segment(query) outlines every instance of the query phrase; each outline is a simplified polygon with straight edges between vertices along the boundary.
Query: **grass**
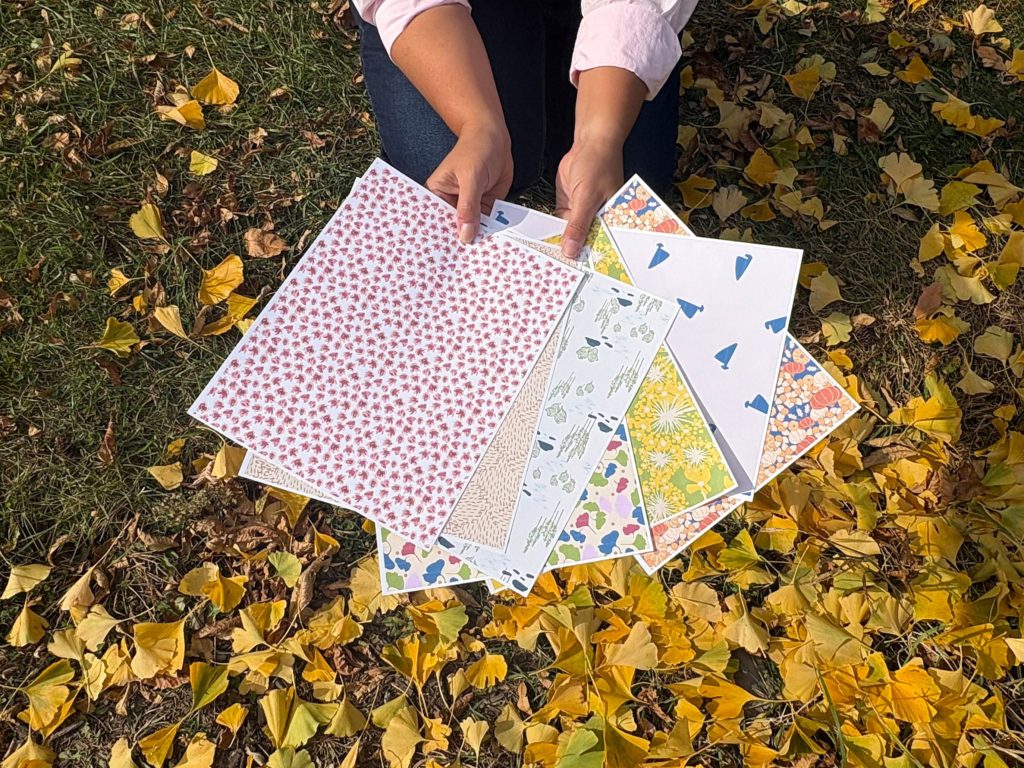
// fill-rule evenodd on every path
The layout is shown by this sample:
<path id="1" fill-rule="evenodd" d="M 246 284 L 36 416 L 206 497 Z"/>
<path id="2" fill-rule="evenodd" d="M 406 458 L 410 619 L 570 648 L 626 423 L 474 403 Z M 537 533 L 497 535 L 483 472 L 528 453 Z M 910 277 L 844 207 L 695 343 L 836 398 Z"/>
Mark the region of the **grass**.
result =
<path id="1" fill-rule="evenodd" d="M 186 437 L 185 462 L 216 451 L 220 440 L 190 419 L 184 410 L 236 341 L 236 333 L 187 342 L 155 334 L 127 361 L 92 348 L 108 316 L 130 315 L 127 301 L 109 298 L 105 284 L 112 268 L 162 287 L 167 303 L 179 305 L 186 329 L 195 321 L 200 267 L 210 268 L 230 252 L 244 253 L 244 230 L 269 222 L 292 247 L 282 259 L 247 260 L 244 294 L 271 292 L 377 151 L 359 66 L 355 34 L 321 3 L 257 0 L 211 2 L 39 2 L 15 0 L 0 5 L 0 443 L 0 573 L 12 564 L 50 559 L 57 567 L 44 592 L 46 609 L 87 564 L 102 564 L 119 614 L 142 618 L 181 610 L 165 587 L 194 564 L 188 551 L 150 552 L 137 541 L 139 534 L 191 537 L 196 520 L 252 501 L 212 486 L 169 496 L 154 485 L 145 468 L 161 463 L 168 442 Z M 727 223 L 747 227 L 759 241 L 805 248 L 807 261 L 821 261 L 843 282 L 844 312 L 871 314 L 875 324 L 856 329 L 847 347 L 867 385 L 893 405 L 920 391 L 924 370 L 938 369 L 953 382 L 965 360 L 999 387 L 989 396 L 961 400 L 967 413 L 961 455 L 992 441 L 991 411 L 1014 400 L 1015 378 L 996 363 L 973 355 L 968 335 L 945 351 L 924 346 L 913 331 L 912 309 L 925 283 L 908 266 L 929 221 L 880 198 L 878 158 L 893 151 L 909 151 L 940 187 L 956 170 L 984 158 L 1022 184 L 1024 84 L 1002 85 L 957 38 L 958 81 L 943 68 L 940 82 L 985 113 L 1010 121 L 1010 137 L 986 143 L 938 123 L 914 89 L 866 74 L 857 61 L 889 57 L 884 26 L 851 24 L 842 13 L 863 11 L 863 2 L 847 0 L 781 23 L 762 45 L 750 18 L 723 2 L 704 0 L 692 25 L 694 73 L 729 85 L 771 74 L 774 91 L 746 95 L 766 99 L 817 127 L 831 125 L 850 137 L 848 155 L 817 150 L 800 162 L 802 187 L 815 187 L 836 227 L 823 231 L 800 217 L 753 225 L 736 217 Z M 735 184 L 752 148 L 725 142 L 702 90 L 692 88 L 681 97 L 681 121 L 699 127 L 699 145 L 681 164 L 680 179 L 692 172 Z M 207 130 L 194 133 L 155 118 L 152 106 L 177 84 L 194 85 L 213 63 L 243 86 L 237 109 L 206 108 Z M 838 63 L 842 76 L 808 105 L 787 92 L 778 77 L 812 53 Z M 1018 288 L 986 306 L 959 309 L 977 332 L 996 323 L 1024 338 L 1024 298 Z M 170 232 L 171 253 L 158 254 L 131 234 L 127 217 L 147 198 L 159 204 Z M 835 118 L 844 104 L 861 111 L 881 97 L 895 110 L 895 124 L 876 145 L 857 140 L 856 121 Z M 329 518 L 342 542 L 338 578 L 372 546 L 354 518 L 315 505 L 314 516 Z M 99 764 L 91 745 L 112 741 L 111 724 L 95 716 L 62 741 L 69 764 Z M 932 1 L 923 12 L 899 22 L 904 36 L 921 35 L 942 16 L 956 18 L 974 3 Z M 16 685 L 38 667 L 33 657 L 2 648 L 0 683 Z M 1013 0 L 991 4 L 1015 44 L 1024 37 L 1024 8 Z M 188 174 L 188 153 L 194 149 L 219 158 L 218 172 L 198 180 Z M 792 325 L 797 336 L 812 337 L 821 327 L 801 293 Z M 49 71 L 64 45 L 83 60 L 74 79 Z M 689 218 L 697 233 L 716 237 L 723 227 L 710 208 Z M 139 711 L 117 726 L 135 738 L 160 723 Z M 109 422 L 117 447 L 108 466 L 96 453 Z M 188 706 L 179 689 L 148 705 Z M 378 646 L 398 635 L 400 628 L 374 625 Z M 0 626 L 9 626 L 18 607 L 0 604 Z M 0 692 L 0 711 L 12 699 Z"/>

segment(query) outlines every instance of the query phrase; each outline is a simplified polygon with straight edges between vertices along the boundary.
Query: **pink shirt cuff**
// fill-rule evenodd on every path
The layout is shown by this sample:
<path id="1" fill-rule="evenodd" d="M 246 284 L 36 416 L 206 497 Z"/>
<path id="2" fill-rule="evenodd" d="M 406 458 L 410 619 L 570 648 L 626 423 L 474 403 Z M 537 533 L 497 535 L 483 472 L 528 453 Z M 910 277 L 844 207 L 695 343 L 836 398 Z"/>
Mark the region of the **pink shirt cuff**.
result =
<path id="1" fill-rule="evenodd" d="M 644 82 L 648 89 L 647 100 L 654 99 L 682 55 L 677 31 L 652 7 L 638 4 L 610 3 L 593 10 L 583 16 L 577 37 L 570 70 L 570 81 L 577 86 L 580 71 L 605 66 L 618 67 L 632 72 Z"/>
<path id="2" fill-rule="evenodd" d="M 383 0 L 360 0 L 354 3 L 364 21 L 375 26 L 385 48 L 390 56 L 393 43 L 415 17 L 424 11 L 443 5 L 461 5 L 469 10 L 470 6 L 469 0 L 402 0 L 398 2 Z"/>

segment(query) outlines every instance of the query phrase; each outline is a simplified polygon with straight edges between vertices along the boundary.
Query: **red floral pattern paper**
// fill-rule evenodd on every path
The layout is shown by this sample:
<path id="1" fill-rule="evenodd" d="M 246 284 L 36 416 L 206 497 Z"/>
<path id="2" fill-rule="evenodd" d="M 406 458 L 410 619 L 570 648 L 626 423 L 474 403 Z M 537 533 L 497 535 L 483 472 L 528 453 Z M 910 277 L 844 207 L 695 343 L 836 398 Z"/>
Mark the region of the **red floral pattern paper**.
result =
<path id="1" fill-rule="evenodd" d="M 372 166 L 190 409 L 190 415 L 371 519 L 423 546 L 432 544 L 572 296 L 582 275 L 576 270 L 500 236 L 481 238 L 469 246 L 458 243 L 453 209 L 379 160 Z"/>

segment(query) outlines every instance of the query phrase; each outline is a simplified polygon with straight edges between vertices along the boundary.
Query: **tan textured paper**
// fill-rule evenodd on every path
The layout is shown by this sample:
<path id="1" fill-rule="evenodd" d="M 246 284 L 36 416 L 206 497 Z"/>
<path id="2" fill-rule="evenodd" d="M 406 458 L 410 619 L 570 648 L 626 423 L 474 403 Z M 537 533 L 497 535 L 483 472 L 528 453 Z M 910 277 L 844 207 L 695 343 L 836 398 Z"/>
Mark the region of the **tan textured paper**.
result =
<path id="1" fill-rule="evenodd" d="M 522 486 L 523 478 L 561 333 L 556 330 L 547 343 L 509 411 L 475 470 L 442 531 L 442 535 L 452 536 L 479 545 L 500 549 L 505 545 Z"/>

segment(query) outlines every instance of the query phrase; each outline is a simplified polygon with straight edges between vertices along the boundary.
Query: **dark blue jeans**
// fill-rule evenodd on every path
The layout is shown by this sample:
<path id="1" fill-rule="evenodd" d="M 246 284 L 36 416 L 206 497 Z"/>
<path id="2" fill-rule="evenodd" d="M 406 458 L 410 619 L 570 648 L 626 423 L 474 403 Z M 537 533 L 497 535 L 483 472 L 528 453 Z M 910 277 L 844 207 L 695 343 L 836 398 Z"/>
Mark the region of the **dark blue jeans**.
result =
<path id="1" fill-rule="evenodd" d="M 514 179 L 509 197 L 513 197 L 543 177 L 552 180 L 559 161 L 572 145 L 576 91 L 568 80 L 569 65 L 580 20 L 579 2 L 563 0 L 472 0 L 472 14 L 488 55 L 510 135 L 514 165 Z M 382 157 L 403 172 L 422 184 L 455 144 L 455 136 L 389 57 L 376 30 L 355 15 L 361 34 L 361 56 L 366 85 L 371 99 L 382 144 Z M 679 113 L 679 73 L 677 68 L 655 98 L 645 102 L 624 147 L 624 169 L 627 178 L 636 172 L 661 193 L 671 185 L 677 162 L 675 145 Z"/>

